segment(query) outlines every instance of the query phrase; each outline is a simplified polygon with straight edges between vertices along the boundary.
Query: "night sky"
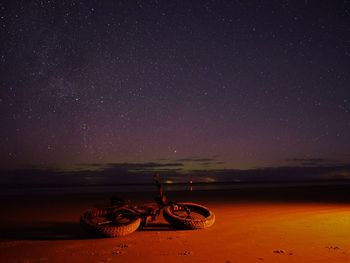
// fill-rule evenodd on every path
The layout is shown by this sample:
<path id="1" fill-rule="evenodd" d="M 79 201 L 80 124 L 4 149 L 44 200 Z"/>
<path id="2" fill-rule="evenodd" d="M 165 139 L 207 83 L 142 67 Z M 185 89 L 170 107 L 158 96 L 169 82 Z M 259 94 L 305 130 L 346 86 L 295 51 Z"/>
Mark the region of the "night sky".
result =
<path id="1" fill-rule="evenodd" d="M 183 170 L 202 169 L 255 169 L 261 167 L 336 165 L 348 164 L 350 158 L 350 1 L 344 1 L 96 1 L 1 1 L 0 6 L 0 75 L 0 169 L 15 169 L 28 166 L 65 168 L 86 165 L 98 167 L 104 164 L 147 164 L 155 166 L 173 167 L 180 163 Z"/>

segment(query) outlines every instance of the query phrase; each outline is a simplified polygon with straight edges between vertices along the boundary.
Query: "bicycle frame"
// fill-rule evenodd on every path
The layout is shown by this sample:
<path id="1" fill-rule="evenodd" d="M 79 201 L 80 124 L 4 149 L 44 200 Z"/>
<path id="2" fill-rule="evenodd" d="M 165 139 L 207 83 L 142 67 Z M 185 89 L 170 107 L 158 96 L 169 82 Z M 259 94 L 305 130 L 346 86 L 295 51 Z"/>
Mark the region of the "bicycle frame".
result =
<path id="1" fill-rule="evenodd" d="M 159 180 L 158 174 L 154 178 L 159 193 L 155 196 L 155 201 L 152 205 L 134 206 L 127 202 L 114 196 L 111 199 L 111 205 L 108 207 L 91 209 L 84 212 L 80 218 L 80 224 L 89 232 L 95 235 L 107 237 L 118 237 L 127 235 L 132 233 L 138 229 L 147 226 L 148 223 L 154 221 L 161 213 L 166 221 L 174 228 L 178 229 L 191 230 L 207 228 L 211 226 L 215 221 L 215 217 L 214 213 L 204 206 L 195 203 L 187 202 L 179 202 L 167 201 L 166 197 L 163 190 L 162 185 Z"/>
<path id="2" fill-rule="evenodd" d="M 118 204 L 113 204 L 113 196 L 111 199 L 113 213 L 117 213 L 119 209 L 120 210 L 127 210 L 141 218 L 141 228 L 146 226 L 148 222 L 153 222 L 157 218 L 164 207 L 168 206 L 177 207 L 175 208 L 183 207 L 181 204 L 171 201 L 167 201 L 166 197 L 164 193 L 162 185 L 159 180 L 159 173 L 154 176 L 155 183 L 158 190 L 158 194 L 155 199 L 157 206 L 156 208 L 150 207 L 143 207 L 131 206 L 130 204 L 126 204 L 122 199 L 114 198 Z M 189 216 L 190 210 L 186 207 L 184 207 L 184 210 Z M 110 220 L 106 221 L 100 224 L 107 224 L 111 222 Z"/>

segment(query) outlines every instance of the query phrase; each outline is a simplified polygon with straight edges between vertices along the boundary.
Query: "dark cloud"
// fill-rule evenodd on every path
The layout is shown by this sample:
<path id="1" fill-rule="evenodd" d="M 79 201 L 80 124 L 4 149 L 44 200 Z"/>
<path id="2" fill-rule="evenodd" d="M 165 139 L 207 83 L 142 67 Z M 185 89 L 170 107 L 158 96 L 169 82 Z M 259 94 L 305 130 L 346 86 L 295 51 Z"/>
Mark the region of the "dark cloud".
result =
<path id="1" fill-rule="evenodd" d="M 306 162 L 319 163 L 325 163 L 331 161 L 330 159 L 320 158 L 288 158 L 290 159 L 286 159 L 286 161 L 293 162 L 297 162 L 302 163 Z"/>
<path id="2" fill-rule="evenodd" d="M 18 187 L 31 186 L 45 186 L 52 185 L 56 186 L 71 185 L 101 185 L 131 183 L 145 183 L 151 181 L 155 172 L 160 172 L 164 175 L 176 175 L 182 171 L 183 163 L 162 163 L 148 162 L 146 163 L 105 163 L 83 164 L 78 165 L 77 169 L 65 170 L 50 168 L 28 168 L 8 170 L 0 170 L 0 186 L 14 186 Z"/>
<path id="3" fill-rule="evenodd" d="M 102 163 L 84 163 L 82 164 L 77 164 L 78 166 L 85 167 L 90 167 L 94 168 L 99 167 L 103 167 L 106 165 Z"/>
<path id="4" fill-rule="evenodd" d="M 150 162 L 146 162 L 144 163 L 103 163 L 83 164 L 79 164 L 78 166 L 85 168 L 98 168 L 104 170 L 109 169 L 128 170 L 126 171 L 133 170 L 154 170 L 162 168 L 163 169 L 171 167 L 181 167 L 184 165 L 181 163 L 164 163 Z"/>
<path id="5" fill-rule="evenodd" d="M 145 163 L 110 163 L 106 164 L 106 167 L 109 168 L 120 168 L 130 170 L 144 170 L 161 168 L 168 167 L 179 167 L 183 166 L 183 164 L 178 162 L 176 163 L 162 163 L 149 162 Z"/>
<path id="6" fill-rule="evenodd" d="M 192 162 L 193 160 L 193 158 L 179 158 L 181 159 L 177 159 L 174 161 L 179 162 Z"/>
<path id="7" fill-rule="evenodd" d="M 211 162 L 216 160 L 213 158 L 183 158 L 175 160 L 177 162 Z"/>
<path id="8" fill-rule="evenodd" d="M 195 162 L 211 162 L 215 160 L 216 159 L 210 158 L 199 158 L 197 159 L 192 160 Z"/>
<path id="9" fill-rule="evenodd" d="M 206 175 L 218 181 L 238 181 L 255 182 L 266 181 L 270 182 L 287 181 L 300 181 L 321 180 L 344 179 L 350 179 L 350 164 L 346 165 L 326 166 L 314 166 L 306 167 L 300 166 L 270 167 L 251 169 L 246 170 L 232 169 L 201 170 L 194 170 L 190 173 L 195 176 Z"/>
<path id="10" fill-rule="evenodd" d="M 98 185 L 129 184 L 143 184 L 152 183 L 153 176 L 156 171 L 161 173 L 162 178 L 171 180 L 175 182 L 188 182 L 189 175 L 194 182 L 283 182 L 304 181 L 321 180 L 325 181 L 329 180 L 350 179 L 350 164 L 334 166 L 315 166 L 305 167 L 301 166 L 281 167 L 269 167 L 245 170 L 233 169 L 208 169 L 184 171 L 181 163 L 112 163 L 108 164 L 94 165 L 97 169 L 91 169 L 88 167 L 75 170 L 66 171 L 50 168 L 42 168 L 7 170 L 0 170 L 0 187 L 7 187 L 49 186 L 75 186 Z M 207 164 L 202 163 L 203 167 Z M 207 165 L 211 165 L 210 161 Z"/>
<path id="11" fill-rule="evenodd" d="M 286 159 L 286 161 L 291 162 L 293 162 L 301 166 L 334 166 L 345 165 L 340 162 L 336 160 L 323 158 L 289 158 L 291 159 Z"/>

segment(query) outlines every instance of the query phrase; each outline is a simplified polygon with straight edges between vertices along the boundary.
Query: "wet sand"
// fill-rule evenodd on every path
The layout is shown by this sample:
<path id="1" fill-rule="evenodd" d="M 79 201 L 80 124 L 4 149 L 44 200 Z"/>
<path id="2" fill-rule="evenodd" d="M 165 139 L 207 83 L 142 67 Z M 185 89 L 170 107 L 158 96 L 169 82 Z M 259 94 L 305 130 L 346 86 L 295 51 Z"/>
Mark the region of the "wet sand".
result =
<path id="1" fill-rule="evenodd" d="M 207 206 L 216 214 L 216 223 L 209 229 L 194 231 L 185 231 L 173 230 L 161 218 L 150 227 L 121 238 L 108 239 L 94 238 L 85 233 L 79 226 L 79 216 L 84 210 L 93 206 L 107 204 L 110 194 L 89 194 L 34 196 L 0 196 L 1 205 L 0 232 L 0 262 L 227 262 L 346 262 L 350 262 L 350 192 L 348 186 L 338 186 L 324 187 L 252 189 L 209 191 L 175 192 L 167 194 L 169 198 L 181 201 L 195 201 Z M 153 201 L 153 193 L 122 193 L 119 195 L 138 203 Z"/>

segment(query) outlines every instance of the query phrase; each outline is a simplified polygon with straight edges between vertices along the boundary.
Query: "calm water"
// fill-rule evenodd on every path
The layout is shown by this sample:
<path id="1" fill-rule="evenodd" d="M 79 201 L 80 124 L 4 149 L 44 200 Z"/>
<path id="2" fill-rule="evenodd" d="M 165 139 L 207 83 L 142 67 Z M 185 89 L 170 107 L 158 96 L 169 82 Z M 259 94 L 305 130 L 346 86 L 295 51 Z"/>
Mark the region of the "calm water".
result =
<path id="1" fill-rule="evenodd" d="M 36 187 L 14 188 L 4 188 L 0 190 L 0 195 L 36 195 L 59 194 L 91 193 L 106 193 L 129 192 L 143 192 L 156 191 L 156 188 L 154 184 L 131 184 L 129 185 L 120 185 L 84 186 L 68 186 L 46 187 Z M 308 186 L 333 185 L 339 185 L 350 184 L 350 182 L 342 181 L 336 182 L 306 182 L 260 183 L 238 183 L 236 182 L 232 183 L 228 182 L 222 183 L 214 183 L 192 184 L 188 183 L 184 184 L 164 184 L 163 186 L 165 191 L 185 191 L 208 190 L 233 189 L 263 188 L 274 187 Z"/>

